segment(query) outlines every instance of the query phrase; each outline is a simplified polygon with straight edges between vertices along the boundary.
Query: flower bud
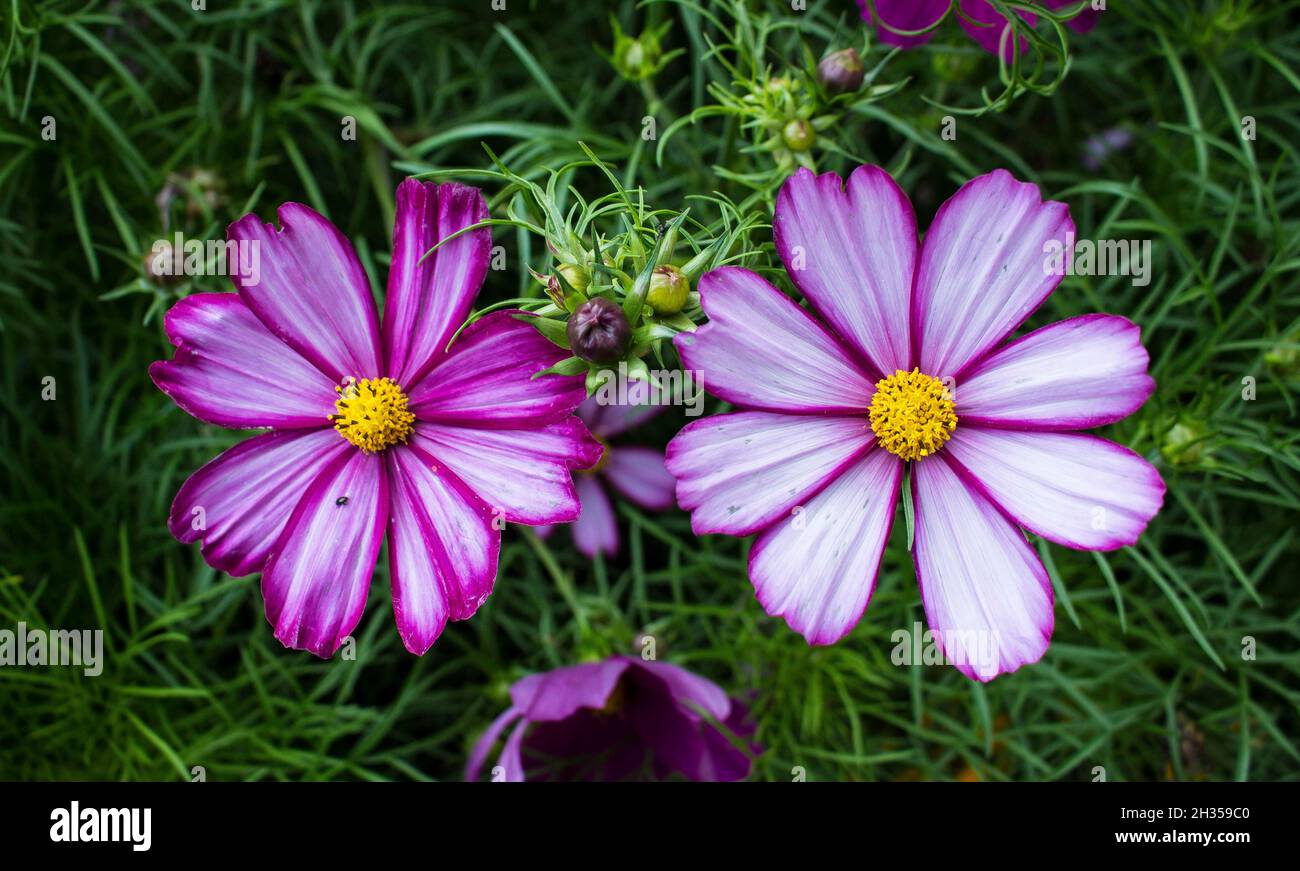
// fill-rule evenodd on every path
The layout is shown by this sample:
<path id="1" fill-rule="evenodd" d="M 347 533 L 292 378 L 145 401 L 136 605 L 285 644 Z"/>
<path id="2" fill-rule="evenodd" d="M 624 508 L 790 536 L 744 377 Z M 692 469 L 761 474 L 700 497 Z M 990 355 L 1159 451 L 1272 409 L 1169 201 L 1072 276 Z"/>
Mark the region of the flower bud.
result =
<path id="1" fill-rule="evenodd" d="M 612 57 L 612 63 L 616 71 L 624 78 L 631 81 L 637 81 L 651 77 L 657 72 L 663 59 L 663 54 L 658 35 L 655 31 L 649 30 L 634 38 L 627 35 L 620 29 L 616 29 Z"/>
<path id="2" fill-rule="evenodd" d="M 865 77 L 865 67 L 857 51 L 851 48 L 847 48 L 831 53 L 822 59 L 817 68 L 818 80 L 832 93 L 854 92 L 860 89 Z"/>
<path id="3" fill-rule="evenodd" d="M 651 307 L 656 315 L 668 315 L 678 313 L 685 306 L 690 290 L 690 281 L 679 268 L 671 265 L 656 266 L 653 272 L 645 302 Z"/>
<path id="4" fill-rule="evenodd" d="M 810 149 L 815 139 L 815 133 L 812 126 L 808 121 L 801 119 L 795 119 L 788 122 L 782 130 L 782 137 L 787 148 L 795 152 L 803 152 Z"/>
<path id="5" fill-rule="evenodd" d="M 592 363 L 611 363 L 623 358 L 627 353 L 631 335 L 631 327 L 620 306 L 604 297 L 595 297 L 579 306 L 569 318 L 566 330 L 570 347 L 577 357 Z"/>
<path id="6" fill-rule="evenodd" d="M 573 289 L 584 294 L 590 284 L 590 274 L 581 266 L 574 264 L 561 264 L 557 270 Z"/>

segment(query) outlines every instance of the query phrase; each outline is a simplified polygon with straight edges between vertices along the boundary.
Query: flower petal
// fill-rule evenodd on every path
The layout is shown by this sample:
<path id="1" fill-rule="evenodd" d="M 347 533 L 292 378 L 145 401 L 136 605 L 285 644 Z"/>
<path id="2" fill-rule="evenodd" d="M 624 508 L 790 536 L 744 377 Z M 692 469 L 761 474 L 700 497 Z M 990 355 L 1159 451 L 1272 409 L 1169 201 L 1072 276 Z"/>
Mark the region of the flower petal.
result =
<path id="1" fill-rule="evenodd" d="M 706 274 L 700 281 L 701 303 L 710 321 L 694 332 L 682 332 L 673 340 L 685 368 L 697 371 L 700 382 L 710 393 L 732 403 L 754 409 L 800 413 L 861 413 L 869 404 L 875 388 L 838 340 L 809 314 L 757 274 L 739 267 L 721 267 Z"/>
<path id="2" fill-rule="evenodd" d="M 467 762 L 464 776 L 466 781 L 477 781 L 484 761 L 504 730 L 521 717 L 522 712 L 513 707 L 509 707 L 494 720 L 476 743 Z"/>
<path id="3" fill-rule="evenodd" d="M 586 399 L 579 407 L 577 413 L 587 425 L 592 434 L 604 441 L 637 427 L 661 413 L 667 408 L 667 404 L 648 404 L 652 394 L 646 381 L 620 381 L 626 394 L 623 398 L 613 394 L 619 387 L 612 381 L 605 383 L 611 385 L 609 401 L 605 401 L 601 391 Z M 620 398 L 628 400 L 619 403 Z"/>
<path id="4" fill-rule="evenodd" d="M 921 370 L 936 377 L 959 376 L 962 369 L 1012 332 L 1048 297 L 1062 278 L 1047 266 L 1046 243 L 1054 240 L 1064 246 L 1067 233 L 1075 231 L 1065 203 L 1043 202 L 1037 185 L 1018 182 L 1006 170 L 997 170 L 969 181 L 941 207 L 924 239 L 912 301 L 911 330 Z"/>
<path id="5" fill-rule="evenodd" d="M 324 426 L 334 410 L 335 385 L 318 369 L 270 332 L 235 293 L 200 293 L 178 301 L 166 314 L 164 322 L 168 338 L 177 349 L 173 360 L 154 362 L 148 370 L 155 384 L 189 414 L 201 420 L 231 428 L 291 428 Z"/>
<path id="6" fill-rule="evenodd" d="M 639 506 L 652 510 L 666 510 L 675 504 L 675 491 L 676 481 L 666 468 L 663 453 L 649 448 L 621 446 L 610 450 L 609 457 L 602 470 L 603 476 L 624 496 Z"/>
<path id="7" fill-rule="evenodd" d="M 462 425 L 511 428 L 555 421 L 572 413 L 587 395 L 582 377 L 549 375 L 533 378 L 538 373 L 570 355 L 540 334 L 533 326 L 514 317 L 517 312 L 491 312 L 467 327 L 455 341 L 449 353 L 410 391 L 410 410 L 421 419 Z"/>
<path id="8" fill-rule="evenodd" d="M 833 644 L 848 634 L 861 618 L 874 588 L 880 561 L 892 527 L 904 463 L 885 450 L 871 450 L 842 472 L 794 516 L 780 521 L 759 536 L 750 554 L 749 573 L 759 601 L 769 615 L 782 617 L 813 645 Z"/>
<path id="9" fill-rule="evenodd" d="M 500 546 L 500 531 L 493 527 L 491 509 L 445 467 L 434 472 L 435 461 L 416 446 L 404 445 L 386 451 L 390 490 L 389 553 L 394 609 L 399 632 L 408 651 L 422 656 L 439 636 L 448 620 L 464 620 L 473 615 L 493 589 Z"/>
<path id="10" fill-rule="evenodd" d="M 945 450 L 950 461 L 955 460 L 974 478 L 974 485 L 1024 527 L 1055 542 L 1078 549 L 1109 550 L 1134 544 L 1161 506 L 1166 488 L 1158 472 L 1149 462 L 1127 448 L 1094 436 L 1073 433 L 1023 432 L 958 426 Z"/>
<path id="11" fill-rule="evenodd" d="M 682 508 L 692 513 L 692 529 L 697 534 L 716 533 L 743 536 L 762 530 L 788 513 L 790 509 L 838 475 L 873 444 L 872 433 L 864 417 L 805 417 L 756 412 L 742 412 L 708 417 L 685 426 L 666 448 L 666 467 L 677 480 L 677 500 Z"/>
<path id="12" fill-rule="evenodd" d="M 614 509 L 604 490 L 593 475 L 579 475 L 576 481 L 576 491 L 581 503 L 581 514 L 571 525 L 571 531 L 576 549 L 590 559 L 594 559 L 596 555 L 615 556 L 619 549 L 619 535 Z"/>
<path id="13" fill-rule="evenodd" d="M 985 682 L 1039 659 L 1048 647 L 1054 625 L 1053 592 L 1046 570 L 1021 532 L 992 503 L 969 487 L 940 455 L 913 464 L 912 481 L 915 510 L 914 559 L 928 625 L 937 637 L 946 657 L 967 677 Z"/>
<path id="14" fill-rule="evenodd" d="M 534 524 L 568 522 L 577 519 L 580 509 L 570 470 L 589 468 L 599 460 L 603 449 L 576 417 L 568 417 L 553 423 L 531 429 L 504 430 L 471 428 L 417 421 L 413 442 L 439 462 L 447 466 L 498 515 L 511 522 Z"/>
<path id="15" fill-rule="evenodd" d="M 287 202 L 277 212 L 282 229 L 277 232 L 272 224 L 263 224 L 255 214 L 248 214 L 228 227 L 227 238 L 259 252 L 257 282 L 233 269 L 232 279 L 242 299 L 272 333 L 309 360 L 336 384 L 347 376 L 363 378 L 380 376 L 378 317 L 368 280 L 351 244 L 323 215 L 300 203 Z"/>
<path id="16" fill-rule="evenodd" d="M 913 47 L 929 41 L 930 33 L 913 36 L 899 34 L 890 29 L 910 31 L 922 30 L 937 23 L 949 9 L 951 0 L 874 0 L 876 14 L 887 27 L 878 22 L 875 26 L 878 38 L 886 44 L 903 47 Z M 856 0 L 863 19 L 870 24 L 873 20 L 870 8 L 865 0 Z"/>
<path id="17" fill-rule="evenodd" d="M 585 708 L 597 710 L 604 708 L 619 680 L 628 667 L 627 659 L 615 657 L 607 660 L 557 668 L 551 671 L 527 675 L 512 686 L 510 692 L 513 707 L 523 712 L 529 722 L 552 722 L 562 720 Z"/>
<path id="18" fill-rule="evenodd" d="M 458 236 L 429 254 L 429 250 L 458 231 L 487 219 L 489 212 L 479 189 L 451 182 L 439 184 L 408 178 L 397 189 L 392 260 L 388 280 L 383 327 L 388 375 L 404 386 L 414 384 L 441 356 L 454 331 L 464 322 L 485 276 L 490 259 L 491 231 L 485 227 Z"/>
<path id="19" fill-rule="evenodd" d="M 286 647 L 308 650 L 324 659 L 332 655 L 356 626 L 362 614 L 388 515 L 387 482 L 382 458 L 355 450 L 346 453 L 319 474 L 294 510 L 264 570 L 261 581 L 268 619 L 275 628 L 275 635 Z"/>
<path id="20" fill-rule="evenodd" d="M 1019 52 L 1024 53 L 1028 47 L 1028 40 L 1023 36 L 1015 37 L 1011 34 L 1006 34 L 1007 44 L 1002 48 L 1003 35 L 1011 26 L 1007 19 L 985 0 L 961 0 L 960 4 L 963 15 L 958 18 L 963 28 L 987 53 L 998 54 L 1001 47 L 1001 56 L 1009 65 L 1014 56 L 1011 44 L 1013 38 L 1017 39 Z M 1033 13 L 1016 11 L 1031 27 L 1036 24 L 1037 18 Z"/>
<path id="21" fill-rule="evenodd" d="M 1147 373 L 1148 355 L 1140 340 L 1140 329 L 1127 319 L 1113 315 L 1093 314 L 1055 322 L 1007 344 L 972 367 L 956 386 L 957 410 L 961 423 L 1033 429 L 1075 430 L 1092 428 L 1120 420 L 1137 410 L 1153 392 L 1156 384 Z"/>
<path id="22" fill-rule="evenodd" d="M 629 659 L 630 664 L 637 668 L 651 673 L 666 685 L 676 703 L 686 703 L 686 709 L 698 720 L 695 708 L 702 709 L 708 716 L 725 723 L 731 715 L 732 703 L 722 688 L 710 680 L 669 662 L 654 660 Z"/>
<path id="23" fill-rule="evenodd" d="M 852 172 L 845 187 L 837 173 L 815 175 L 803 168 L 785 182 L 778 195 L 773 226 L 774 241 L 792 281 L 820 315 L 840 335 L 848 339 L 881 376 L 910 366 L 908 317 L 917 246 L 916 220 L 911 204 L 888 173 L 876 166 L 860 166 Z"/>
<path id="24" fill-rule="evenodd" d="M 352 447 L 332 429 L 322 429 L 267 433 L 249 438 L 220 454 L 189 477 L 181 487 L 171 507 L 167 526 L 175 537 L 186 544 L 202 539 L 202 553 L 208 564 L 233 576 L 244 576 L 262 569 L 294 508 L 320 473 Z"/>

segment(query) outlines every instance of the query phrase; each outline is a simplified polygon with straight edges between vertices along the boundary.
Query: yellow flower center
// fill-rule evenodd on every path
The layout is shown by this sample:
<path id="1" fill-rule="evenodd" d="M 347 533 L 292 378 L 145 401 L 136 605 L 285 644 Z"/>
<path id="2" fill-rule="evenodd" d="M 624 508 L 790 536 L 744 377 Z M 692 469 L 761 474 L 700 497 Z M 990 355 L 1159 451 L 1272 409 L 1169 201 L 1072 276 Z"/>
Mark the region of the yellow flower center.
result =
<path id="1" fill-rule="evenodd" d="M 376 453 L 398 443 L 404 443 L 411 433 L 415 417 L 408 409 L 408 400 L 395 381 L 387 377 L 359 380 L 349 377 L 335 390 L 340 394 L 335 404 L 337 413 L 329 417 L 335 428 L 343 437 L 366 453 Z"/>
<path id="2" fill-rule="evenodd" d="M 869 409 L 870 424 L 879 444 L 887 450 L 905 460 L 915 460 L 933 453 L 948 441 L 957 424 L 955 406 L 950 393 L 939 379 L 914 369 L 910 373 L 897 369 L 893 375 L 879 381 Z"/>

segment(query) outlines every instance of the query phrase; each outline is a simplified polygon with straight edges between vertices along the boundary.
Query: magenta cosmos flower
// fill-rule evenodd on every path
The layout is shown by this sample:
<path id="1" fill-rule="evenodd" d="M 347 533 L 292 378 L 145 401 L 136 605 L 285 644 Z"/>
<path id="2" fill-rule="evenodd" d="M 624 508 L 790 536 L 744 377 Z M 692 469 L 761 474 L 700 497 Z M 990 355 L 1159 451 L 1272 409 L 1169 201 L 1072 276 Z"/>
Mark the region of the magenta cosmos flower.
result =
<path id="1" fill-rule="evenodd" d="M 878 37 L 887 44 L 903 47 L 914 47 L 928 42 L 931 32 L 914 35 L 901 34 L 895 31 L 918 31 L 934 26 L 953 6 L 952 0 L 872 0 L 878 20 L 874 20 L 868 0 L 857 0 L 863 20 L 874 24 Z M 954 13 L 967 33 L 988 53 L 997 53 L 1009 25 L 1006 18 L 985 0 L 959 0 L 960 14 Z M 1089 8 L 1069 22 L 1068 26 L 1080 33 L 1088 32 L 1095 25 L 1100 12 Z M 1080 0 L 1040 0 L 1046 7 L 1056 10 L 1077 5 Z M 1030 26 L 1036 25 L 1037 17 L 1031 13 L 1018 12 Z M 1028 41 L 1021 37 L 1018 41 L 1021 53 L 1027 49 Z M 1010 61 L 1009 46 L 1002 56 Z"/>
<path id="2" fill-rule="evenodd" d="M 577 491 L 582 506 L 580 516 L 570 526 L 575 546 L 585 557 L 594 558 L 598 553 L 611 557 L 618 553 L 620 544 L 616 513 L 602 480 L 631 502 L 649 510 L 662 511 L 674 506 L 675 479 L 665 469 L 663 451 L 637 446 L 611 446 L 610 440 L 641 424 L 663 410 L 664 406 L 637 404 L 620 405 L 602 404 L 593 395 L 578 408 L 578 414 L 590 431 L 604 446 L 604 452 L 596 466 L 575 475 Z M 552 525 L 537 528 L 538 535 L 546 539 L 554 529 Z"/>
<path id="3" fill-rule="evenodd" d="M 704 276 L 699 287 L 708 324 L 675 340 L 685 367 L 707 373 L 712 393 L 746 410 L 690 423 L 667 447 L 667 465 L 696 534 L 759 535 L 749 555 L 749 573 L 761 604 L 815 644 L 832 644 L 853 629 L 869 601 L 907 468 L 915 513 L 914 559 L 927 620 L 950 660 L 970 677 L 986 680 L 1042 657 L 1053 630 L 1053 585 L 1021 528 L 1068 547 L 1101 551 L 1133 544 L 1162 503 L 1165 485 L 1152 465 L 1125 447 L 1075 431 L 1111 423 L 1135 411 L 1154 390 L 1137 326 L 1120 316 L 1088 315 L 1051 324 L 1008 343 L 1002 343 L 1055 289 L 1061 277 L 1045 267 L 1049 242 L 1063 244 L 1075 228 L 1064 203 L 1042 201 L 1038 188 L 999 170 L 970 181 L 942 206 L 920 245 L 912 206 L 890 176 L 878 167 L 862 166 L 847 179 L 801 171 L 786 182 L 777 197 L 773 236 L 784 265 L 820 321 L 750 270 L 723 267 Z"/>
<path id="4" fill-rule="evenodd" d="M 222 453 L 185 481 L 170 510 L 169 529 L 182 542 L 200 541 L 206 562 L 235 576 L 261 571 L 267 616 L 283 644 L 329 657 L 360 620 L 382 539 L 387 531 L 394 611 L 403 642 L 412 653 L 425 653 L 449 621 L 469 618 L 492 591 L 503 521 L 533 524 L 572 521 L 580 511 L 569 470 L 594 464 L 601 449 L 572 412 L 585 396 L 582 380 L 574 377 L 533 376 L 566 355 L 528 324 L 503 311 L 485 316 L 451 339 L 468 315 L 489 263 L 490 233 L 485 227 L 462 234 L 428 255 L 432 246 L 489 215 L 481 195 L 474 187 L 407 180 L 398 187 L 393 247 L 382 328 L 366 274 L 348 240 L 323 216 L 299 203 L 285 203 L 278 211 L 280 230 L 250 214 L 228 227 L 228 240 L 260 250 L 260 281 L 234 276 L 237 293 L 196 294 L 178 302 L 166 315 L 166 333 L 177 349 L 173 360 L 151 364 L 154 383 L 193 417 L 226 427 L 270 429 Z"/>
<path id="5" fill-rule="evenodd" d="M 477 780 L 486 757 L 505 730 L 513 724 L 499 757 L 493 779 L 517 782 L 527 780 L 661 780 L 677 776 L 696 781 L 737 781 L 749 775 L 752 759 L 712 723 L 720 723 L 739 740 L 754 733 L 745 708 L 714 683 L 672 664 L 616 655 L 604 661 L 565 667 L 524 677 L 510 689 L 511 706 L 492 723 L 476 745 L 467 764 L 465 779 Z M 750 753 L 758 752 L 757 746 L 749 744 Z"/>

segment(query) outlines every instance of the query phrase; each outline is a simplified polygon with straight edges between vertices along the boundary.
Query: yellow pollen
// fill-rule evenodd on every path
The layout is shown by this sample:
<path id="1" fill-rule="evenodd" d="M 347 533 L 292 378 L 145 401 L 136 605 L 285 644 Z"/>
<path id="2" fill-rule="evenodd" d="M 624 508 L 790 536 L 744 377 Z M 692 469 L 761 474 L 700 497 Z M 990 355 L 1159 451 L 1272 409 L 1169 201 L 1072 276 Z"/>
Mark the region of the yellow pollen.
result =
<path id="1" fill-rule="evenodd" d="M 415 417 L 408 409 L 408 399 L 395 382 L 388 377 L 359 380 L 349 377 L 335 390 L 340 394 L 335 404 L 337 413 L 329 417 L 335 428 L 343 437 L 366 453 L 376 453 L 398 443 L 404 443 L 411 433 Z"/>
<path id="2" fill-rule="evenodd" d="M 914 369 L 910 373 L 897 369 L 893 375 L 879 381 L 869 409 L 870 423 L 879 445 L 905 460 L 916 460 L 936 452 L 950 437 L 957 424 L 955 406 L 950 393 L 939 379 Z"/>

